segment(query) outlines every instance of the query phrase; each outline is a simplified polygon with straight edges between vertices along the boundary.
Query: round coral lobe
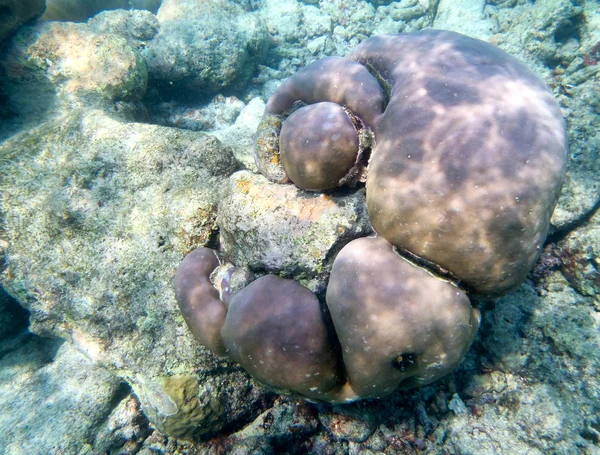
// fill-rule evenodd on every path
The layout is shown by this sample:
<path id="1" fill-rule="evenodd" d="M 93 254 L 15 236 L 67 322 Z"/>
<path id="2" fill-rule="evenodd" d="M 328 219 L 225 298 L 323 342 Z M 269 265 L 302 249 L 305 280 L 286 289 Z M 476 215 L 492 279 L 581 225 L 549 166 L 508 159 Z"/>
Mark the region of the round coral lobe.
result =
<path id="1" fill-rule="evenodd" d="M 322 102 L 300 108 L 289 116 L 283 123 L 280 136 L 280 156 L 282 165 L 287 175 L 296 186 L 306 190 L 324 190 L 336 188 L 355 164 L 359 149 L 359 139 L 354 125 L 342 107 L 332 102 Z"/>
<path id="2" fill-rule="evenodd" d="M 565 123 L 556 100 L 540 79 L 521 62 L 491 44 L 451 32 L 426 30 L 415 33 L 377 36 L 366 40 L 353 51 L 350 57 L 384 75 L 392 88 L 389 103 L 375 125 L 376 144 L 372 152 L 367 179 L 367 202 L 370 219 L 376 231 L 393 244 L 448 270 L 473 292 L 495 296 L 508 292 L 521 283 L 539 256 L 564 177 L 567 153 Z"/>
<path id="3" fill-rule="evenodd" d="M 210 280 L 210 275 L 219 265 L 219 261 L 214 250 L 207 248 L 198 248 L 186 256 L 179 266 L 174 279 L 177 302 L 185 321 L 195 338 L 203 345 L 218 355 L 224 355 L 225 349 L 220 332 L 225 320 L 227 311 L 225 306 L 219 298 L 219 293 Z"/>
<path id="4" fill-rule="evenodd" d="M 447 282 L 438 279 L 399 256 L 388 242 L 381 238 L 361 238 L 351 242 L 342 249 L 334 263 L 327 292 L 327 303 L 341 347 L 347 378 L 354 395 L 361 398 L 386 396 L 397 388 L 409 388 L 427 384 L 447 374 L 460 362 L 471 343 L 479 324 L 479 311 L 472 308 L 466 293 Z"/>
<path id="5" fill-rule="evenodd" d="M 333 348 L 333 344 L 323 318 L 319 301 L 312 292 L 295 281 L 271 275 L 266 275 L 256 280 L 246 287 L 234 294 L 231 300 L 222 333 L 229 355 L 235 360 L 256 380 L 277 390 L 292 391 L 311 398 L 325 399 L 338 388 L 342 379 L 342 368 Z"/>

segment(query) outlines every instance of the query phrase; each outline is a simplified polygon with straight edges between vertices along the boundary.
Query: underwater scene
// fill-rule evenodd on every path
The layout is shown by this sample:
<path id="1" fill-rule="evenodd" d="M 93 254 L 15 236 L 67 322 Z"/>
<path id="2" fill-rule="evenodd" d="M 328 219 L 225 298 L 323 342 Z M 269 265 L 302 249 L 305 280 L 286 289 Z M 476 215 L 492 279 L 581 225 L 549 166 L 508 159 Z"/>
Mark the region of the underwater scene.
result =
<path id="1" fill-rule="evenodd" d="M 600 0 L 0 0 L 0 455 L 269 455 L 273 454 L 380 455 L 600 455 Z"/>

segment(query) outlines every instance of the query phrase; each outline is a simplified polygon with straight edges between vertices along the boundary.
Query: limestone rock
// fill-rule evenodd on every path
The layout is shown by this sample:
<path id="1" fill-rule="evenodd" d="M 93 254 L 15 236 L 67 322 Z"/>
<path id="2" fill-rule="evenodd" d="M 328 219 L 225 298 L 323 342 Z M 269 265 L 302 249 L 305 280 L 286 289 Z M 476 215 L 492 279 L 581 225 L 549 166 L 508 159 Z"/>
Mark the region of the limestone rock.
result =
<path id="1" fill-rule="evenodd" d="M 184 324 L 175 302 L 172 281 L 176 266 L 187 252 L 214 239 L 216 206 L 227 177 L 238 166 L 232 153 L 215 138 L 206 134 L 135 123 L 122 123 L 98 111 L 83 111 L 43 125 L 7 140 L 0 149 L 3 225 L 2 240 L 8 244 L 4 260 L 2 282 L 9 292 L 31 311 L 31 330 L 36 333 L 69 339 L 93 361 L 116 372 L 135 387 L 142 383 L 156 383 L 162 391 L 162 380 L 181 371 L 212 370 L 216 361 L 211 355 L 200 352 Z M 259 393 L 234 374 L 218 374 L 211 379 L 215 398 L 222 392 L 243 403 L 251 403 Z M 219 427 L 247 412 L 249 404 L 227 412 L 218 422 Z M 200 423 L 190 419 L 191 425 L 195 429 Z M 151 406 L 151 401 L 142 400 L 142 406 Z M 216 428 L 205 426 L 204 432 Z"/>
<path id="2" fill-rule="evenodd" d="M 162 0 L 61 0 L 46 0 L 46 11 L 43 16 L 43 20 L 82 22 L 103 10 L 127 9 L 131 8 L 140 9 L 145 9 L 155 13 Z"/>
<path id="3" fill-rule="evenodd" d="M 204 2 L 173 0 L 164 0 L 157 14 L 160 25 L 159 33 L 148 45 L 145 54 L 151 79 L 161 82 L 161 87 L 168 92 L 189 98 L 213 95 L 225 89 L 238 88 L 249 81 L 255 70 L 264 57 L 268 46 L 268 35 L 260 19 L 252 13 L 246 13 L 238 5 L 222 0 L 215 2 Z"/>
<path id="4" fill-rule="evenodd" d="M 43 14 L 45 7 L 45 0 L 0 0 L 0 42 L 5 40 L 23 24 Z"/>
<path id="5" fill-rule="evenodd" d="M 99 34 L 115 34 L 127 39 L 132 47 L 139 49 L 145 46 L 147 41 L 153 38 L 158 31 L 159 25 L 156 16 L 148 11 L 140 10 L 121 10 L 104 11 L 91 18 L 88 22 L 90 29 Z"/>
<path id="6" fill-rule="evenodd" d="M 471 37 L 486 40 L 496 31 L 496 27 L 493 21 L 484 15 L 484 9 L 486 4 L 485 0 L 440 0 L 437 6 L 437 11 L 435 19 L 433 23 L 434 28 L 453 31 L 465 34 Z"/>
<path id="7" fill-rule="evenodd" d="M 94 453 L 89 443 L 93 438 L 98 424 L 111 412 L 114 400 L 120 401 L 124 386 L 117 377 L 95 365 L 69 343 L 64 343 L 56 352 L 58 341 L 51 342 L 35 337 L 20 348 L 3 357 L 0 361 L 0 408 L 11 411 L 2 413 L 0 421 L 0 437 L 4 453 L 14 455 L 71 453 L 90 454 Z"/>
<path id="8" fill-rule="evenodd" d="M 346 243 L 355 238 L 369 235 L 371 229 L 366 212 L 364 191 L 327 194 L 305 192 L 292 185 L 283 185 L 271 183 L 264 177 L 242 170 L 231 177 L 228 190 L 219 207 L 218 223 L 221 229 L 221 241 L 227 258 L 239 266 L 246 266 L 255 271 L 278 274 L 296 278 L 316 292 L 324 289 L 334 256 Z"/>
<path id="9" fill-rule="evenodd" d="M 10 47 L 0 63 L 5 75 L 3 87 L 7 94 L 9 123 L 7 132 L 14 128 L 39 124 L 49 117 L 63 114 L 78 108 L 98 107 L 103 109 L 118 110 L 117 106 L 138 101 L 146 92 L 147 76 L 146 65 L 141 56 L 125 39 L 116 35 L 103 35 L 95 33 L 85 24 L 52 22 L 24 28 L 15 36 Z"/>

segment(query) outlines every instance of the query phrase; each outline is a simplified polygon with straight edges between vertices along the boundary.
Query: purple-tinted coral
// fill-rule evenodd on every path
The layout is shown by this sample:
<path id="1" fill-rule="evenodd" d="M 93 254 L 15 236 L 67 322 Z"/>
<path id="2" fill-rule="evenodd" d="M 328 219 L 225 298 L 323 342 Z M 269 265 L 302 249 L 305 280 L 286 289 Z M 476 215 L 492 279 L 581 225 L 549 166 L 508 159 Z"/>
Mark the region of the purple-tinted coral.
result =
<path id="1" fill-rule="evenodd" d="M 224 342 L 226 353 L 238 361 L 255 379 L 272 387 L 334 402 L 384 396 L 396 389 L 426 385 L 451 371 L 462 360 L 479 326 L 479 311 L 471 306 L 469 295 L 500 296 L 520 284 L 539 256 L 565 173 L 567 148 L 564 123 L 558 105 L 543 83 L 519 61 L 490 44 L 454 33 L 428 30 L 415 33 L 377 36 L 364 41 L 347 58 L 331 57 L 312 63 L 284 82 L 269 100 L 259 131 L 255 155 L 260 172 L 275 182 L 289 181 L 306 190 L 325 190 L 366 180 L 368 214 L 378 237 L 353 240 L 335 257 L 323 309 L 314 295 L 295 281 L 267 275 L 231 295 L 224 321 L 218 305 L 218 317 L 194 314 L 214 307 L 214 292 L 209 290 L 194 309 L 188 292 L 178 283 L 178 302 L 191 329 L 202 343 L 218 355 L 224 352 L 211 347 L 213 333 Z M 184 285 L 192 289 L 207 286 L 208 268 L 186 259 L 177 274 L 192 278 Z M 210 317 L 214 319 L 220 333 L 205 327 Z"/>

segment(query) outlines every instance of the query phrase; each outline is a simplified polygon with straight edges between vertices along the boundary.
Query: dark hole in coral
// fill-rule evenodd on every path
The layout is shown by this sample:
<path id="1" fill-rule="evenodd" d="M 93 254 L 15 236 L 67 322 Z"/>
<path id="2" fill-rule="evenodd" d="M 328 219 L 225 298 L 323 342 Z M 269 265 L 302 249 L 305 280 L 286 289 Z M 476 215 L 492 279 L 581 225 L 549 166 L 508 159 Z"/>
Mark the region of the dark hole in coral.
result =
<path id="1" fill-rule="evenodd" d="M 128 397 L 131 392 L 132 394 L 132 389 L 130 385 L 125 382 L 121 382 L 118 386 L 112 398 L 111 397 L 109 408 L 112 409 L 116 408 L 119 404 L 122 401 Z M 147 419 L 145 419 L 146 423 L 147 425 Z M 145 416 L 140 413 L 140 415 Z"/>
<path id="2" fill-rule="evenodd" d="M 407 371 L 409 369 L 416 364 L 416 360 L 417 358 L 416 354 L 412 353 L 404 353 L 398 355 L 392 362 L 392 366 L 397 369 L 403 372 Z"/>
<path id="3" fill-rule="evenodd" d="M 214 249 L 218 249 L 218 247 L 220 243 L 220 233 L 218 228 L 216 229 L 211 230 L 209 237 L 205 245 L 204 246 L 208 248 Z"/>
<path id="4" fill-rule="evenodd" d="M 571 18 L 566 19 L 559 24 L 555 31 L 554 38 L 555 42 L 560 43 L 564 43 L 571 39 L 575 39 L 580 42 L 580 34 L 579 27 L 583 19 L 583 15 L 578 15 Z"/>

